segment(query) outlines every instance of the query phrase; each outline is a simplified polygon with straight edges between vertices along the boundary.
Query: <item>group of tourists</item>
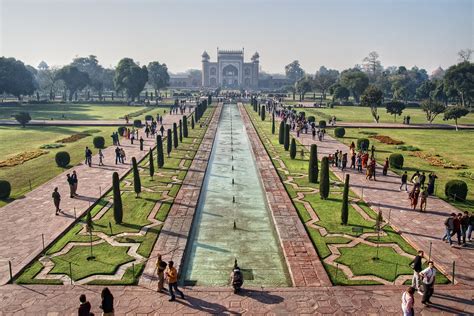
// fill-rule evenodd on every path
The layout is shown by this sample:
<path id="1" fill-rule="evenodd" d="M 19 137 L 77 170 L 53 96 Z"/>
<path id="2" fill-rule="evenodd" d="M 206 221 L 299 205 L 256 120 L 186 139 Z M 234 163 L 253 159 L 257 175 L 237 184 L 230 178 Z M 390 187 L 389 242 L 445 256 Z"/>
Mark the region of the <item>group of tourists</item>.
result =
<path id="1" fill-rule="evenodd" d="M 403 119 L 403 124 L 408 125 L 410 124 L 411 117 L 408 115 L 409 116 L 404 116 Z"/>
<path id="2" fill-rule="evenodd" d="M 451 246 L 455 246 L 453 244 L 452 237 L 456 235 L 457 241 L 458 246 L 467 246 L 466 240 L 471 243 L 472 239 L 472 233 L 474 226 L 474 213 L 470 214 L 467 210 L 463 213 L 452 213 L 449 217 L 445 219 L 444 223 L 445 229 L 445 233 L 441 240 L 448 242 Z"/>
<path id="3" fill-rule="evenodd" d="M 113 132 L 111 136 L 113 143 L 114 146 L 120 146 L 120 143 L 119 136 L 118 132 Z"/>
<path id="4" fill-rule="evenodd" d="M 119 147 L 116 147 L 115 150 L 115 164 L 122 163 L 123 165 L 126 161 L 126 154 L 124 149 Z"/>
<path id="5" fill-rule="evenodd" d="M 408 195 L 412 209 L 416 210 L 419 200 L 420 202 L 420 211 L 426 211 L 428 197 L 434 194 L 435 182 L 438 177 L 433 172 L 429 174 L 427 179 L 425 172 L 420 173 L 418 170 L 412 176 L 410 180 L 413 186 Z M 405 170 L 401 178 L 400 191 L 404 187 L 406 192 L 408 189 L 408 174 Z M 427 186 L 425 184 L 428 179 Z"/>
<path id="6" fill-rule="evenodd" d="M 106 286 L 101 292 L 101 305 L 98 307 L 103 310 L 102 315 L 105 316 L 113 316 L 115 311 L 114 310 L 114 298 L 110 290 Z M 85 294 L 81 294 L 79 298 L 80 304 L 78 310 L 78 316 L 91 316 L 95 315 L 91 312 L 92 306 L 88 300 Z"/>

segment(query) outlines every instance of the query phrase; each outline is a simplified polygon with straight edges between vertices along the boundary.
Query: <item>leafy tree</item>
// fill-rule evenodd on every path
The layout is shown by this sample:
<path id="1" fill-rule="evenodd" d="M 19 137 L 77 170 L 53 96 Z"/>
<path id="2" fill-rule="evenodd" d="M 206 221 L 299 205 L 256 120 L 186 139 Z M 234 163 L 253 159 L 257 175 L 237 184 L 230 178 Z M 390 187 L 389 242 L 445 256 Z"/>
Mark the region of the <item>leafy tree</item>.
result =
<path id="1" fill-rule="evenodd" d="M 272 134 L 275 134 L 275 115 L 273 111 L 272 113 L 272 130 L 271 128 Z"/>
<path id="2" fill-rule="evenodd" d="M 177 148 L 178 146 L 178 137 L 177 124 L 175 123 L 173 123 L 173 142 L 174 148 Z"/>
<path id="3" fill-rule="evenodd" d="M 57 77 L 57 73 L 60 69 L 56 67 L 49 67 L 45 68 L 44 66 L 39 69 L 37 74 L 36 79 L 38 83 L 38 89 L 42 92 L 49 95 L 49 100 L 53 101 L 58 90 L 64 89 L 64 85 L 62 81 Z"/>
<path id="4" fill-rule="evenodd" d="M 132 157 L 132 163 L 134 182 L 134 190 L 138 197 L 141 192 L 141 183 L 140 176 L 136 159 L 135 157 Z"/>
<path id="5" fill-rule="evenodd" d="M 117 172 L 114 172 L 112 177 L 113 183 L 113 201 L 114 219 L 116 224 L 122 224 L 123 210 L 121 197 L 120 188 L 120 183 L 119 176 Z"/>
<path id="6" fill-rule="evenodd" d="M 128 58 L 123 58 L 118 64 L 115 74 L 114 81 L 115 86 L 117 91 L 125 90 L 127 94 L 127 98 L 131 99 L 133 102 L 137 96 L 138 97 L 140 93 L 144 88 L 145 85 L 148 80 L 148 71 L 146 66 L 139 67 L 132 59 Z"/>
<path id="7" fill-rule="evenodd" d="M 149 171 L 151 179 L 153 180 L 154 172 L 154 164 L 153 153 L 150 147 L 149 152 Z"/>
<path id="8" fill-rule="evenodd" d="M 382 104 L 383 100 L 383 94 L 381 90 L 376 87 L 372 85 L 369 85 L 361 97 L 361 104 L 370 107 L 372 116 L 377 123 L 379 122 L 379 116 L 377 112 L 377 108 Z"/>
<path id="9" fill-rule="evenodd" d="M 285 123 L 283 120 L 280 122 L 279 133 L 279 144 L 284 144 L 285 134 Z"/>
<path id="10" fill-rule="evenodd" d="M 57 79 L 59 79 L 63 81 L 66 87 L 69 92 L 69 101 L 73 101 L 73 96 L 79 91 L 85 88 L 89 83 L 89 76 L 87 73 L 80 71 L 76 66 L 67 65 L 58 70 L 56 75 Z"/>
<path id="11" fill-rule="evenodd" d="M 377 52 L 373 51 L 371 52 L 370 52 L 368 56 L 363 59 L 363 67 L 365 71 L 368 75 L 371 82 L 375 82 L 377 80 L 378 76 L 380 76 L 383 70 L 383 68 L 379 59 L 379 56 Z"/>
<path id="12" fill-rule="evenodd" d="M 436 82 L 429 80 L 428 80 L 424 82 L 416 89 L 416 97 L 419 99 L 428 99 L 433 97 L 433 92 L 435 91 L 436 87 Z"/>
<path id="13" fill-rule="evenodd" d="M 297 148 L 296 147 L 296 142 L 294 138 L 293 137 L 291 141 L 290 152 L 290 157 L 291 159 L 295 159 L 296 157 Z"/>
<path id="14" fill-rule="evenodd" d="M 17 122 L 21 124 L 22 127 L 25 127 L 27 123 L 31 120 L 31 118 L 28 112 L 20 112 L 16 114 L 15 113 L 14 117 Z"/>
<path id="15" fill-rule="evenodd" d="M 347 225 L 348 221 L 349 203 L 348 199 L 349 193 L 349 179 L 350 175 L 346 173 L 346 178 L 345 178 L 343 195 L 341 213 L 341 221 L 342 225 Z"/>
<path id="16" fill-rule="evenodd" d="M 287 78 L 293 83 L 294 83 L 303 77 L 305 73 L 303 69 L 302 69 L 298 60 L 296 60 L 285 66 L 285 73 Z"/>
<path id="17" fill-rule="evenodd" d="M 456 131 L 458 131 L 458 119 L 469 114 L 469 110 L 463 107 L 457 106 L 451 106 L 453 107 L 448 107 L 444 113 L 444 117 L 443 120 L 453 120 L 455 121 Z"/>
<path id="18" fill-rule="evenodd" d="M 307 77 L 304 77 L 297 81 L 296 85 L 296 89 L 300 96 L 300 100 L 304 100 L 305 94 L 311 91 L 313 86 L 313 84 L 311 78 Z"/>
<path id="19" fill-rule="evenodd" d="M 386 103 L 386 109 L 388 114 L 394 115 L 394 121 L 396 121 L 396 116 L 398 115 L 400 116 L 405 108 L 405 104 L 402 102 L 396 100 L 392 100 L 392 101 Z"/>
<path id="20" fill-rule="evenodd" d="M 188 136 L 188 129 L 187 116 L 185 115 L 184 114 L 182 118 L 183 126 L 183 135 L 186 139 Z"/>
<path id="21" fill-rule="evenodd" d="M 427 120 L 431 125 L 432 123 L 436 117 L 438 115 L 442 113 L 446 110 L 446 106 L 442 103 L 433 99 L 429 98 L 430 99 L 426 99 L 421 102 L 421 108 L 426 115 Z"/>
<path id="22" fill-rule="evenodd" d="M 321 161 L 321 167 L 320 182 L 320 186 L 319 188 L 321 199 L 327 199 L 329 196 L 330 189 L 329 172 L 329 164 L 328 157 L 323 157 Z"/>
<path id="23" fill-rule="evenodd" d="M 338 85 L 334 90 L 333 97 L 334 100 L 345 100 L 347 101 L 350 95 L 350 92 L 346 87 Z"/>
<path id="24" fill-rule="evenodd" d="M 157 61 L 153 61 L 155 62 L 150 62 L 148 65 L 148 80 L 155 90 L 155 93 L 158 97 L 159 90 L 168 86 L 170 77 L 168 73 L 168 69 L 165 63 L 161 64 Z"/>
<path id="25" fill-rule="evenodd" d="M 451 66 L 446 72 L 444 79 L 445 89 L 451 88 L 456 91 L 459 97 L 461 105 L 464 107 L 470 106 L 474 98 L 474 63 L 466 61 L 460 63 L 456 65 Z"/>
<path id="26" fill-rule="evenodd" d="M 35 88 L 34 76 L 21 61 L 11 58 L 0 57 L 0 94 L 7 93 L 12 94 L 20 100 L 22 95 L 30 95 L 34 92 Z"/>
<path id="27" fill-rule="evenodd" d="M 339 76 L 339 72 L 337 70 L 331 69 L 327 69 L 327 68 L 323 66 L 322 65 L 316 73 L 314 77 L 313 83 L 315 88 L 317 89 L 321 92 L 321 96 L 320 105 L 325 98 L 326 100 L 326 95 L 327 91 L 331 86 L 335 84 Z"/>
<path id="28" fill-rule="evenodd" d="M 158 135 L 157 138 L 157 164 L 158 168 L 162 168 L 164 164 L 164 163 L 163 144 L 161 135 Z"/>
<path id="29" fill-rule="evenodd" d="M 312 144 L 310 148 L 310 155 L 308 173 L 308 178 L 310 183 L 317 183 L 318 175 L 319 172 L 318 167 L 317 150 L 317 146 L 316 144 Z"/>
<path id="30" fill-rule="evenodd" d="M 360 98 L 361 94 L 365 91 L 368 86 L 369 82 L 368 76 L 357 68 L 345 70 L 341 73 L 340 84 L 348 89 L 352 94 L 356 102 L 359 103 Z"/>
<path id="31" fill-rule="evenodd" d="M 79 71 L 87 73 L 89 77 L 89 81 L 88 85 L 98 92 L 100 100 L 102 98 L 102 94 L 104 87 L 104 69 L 98 62 L 97 57 L 93 55 L 89 55 L 88 57 L 76 57 L 70 65 L 76 67 Z"/>
<path id="32" fill-rule="evenodd" d="M 284 143 L 284 147 L 285 151 L 287 151 L 289 150 L 290 140 L 290 125 L 288 124 L 286 124 L 285 127 Z"/>
<path id="33" fill-rule="evenodd" d="M 391 77 L 393 94 L 393 97 L 397 99 L 402 100 L 407 103 L 409 99 L 413 99 L 415 97 L 417 88 L 419 88 L 424 82 L 428 80 L 428 76 L 426 70 L 415 67 L 408 71 L 405 66 L 400 66 L 396 71 Z"/>
<path id="34" fill-rule="evenodd" d="M 167 132 L 167 154 L 169 159 L 170 155 L 170 154 L 172 150 L 173 145 L 172 142 L 172 133 L 171 129 L 168 129 Z"/>

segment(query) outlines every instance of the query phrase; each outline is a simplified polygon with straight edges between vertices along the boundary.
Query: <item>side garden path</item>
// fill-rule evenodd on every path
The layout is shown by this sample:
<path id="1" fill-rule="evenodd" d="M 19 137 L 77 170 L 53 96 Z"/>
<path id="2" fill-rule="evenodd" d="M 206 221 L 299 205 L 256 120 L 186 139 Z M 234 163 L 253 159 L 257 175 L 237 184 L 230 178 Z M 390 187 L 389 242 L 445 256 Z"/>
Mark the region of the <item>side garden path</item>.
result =
<path id="1" fill-rule="evenodd" d="M 451 275 L 455 260 L 455 281 L 474 286 L 474 271 L 472 267 L 474 260 L 474 252 L 470 249 L 465 249 L 451 246 L 440 239 L 445 233 L 444 220 L 453 212 L 457 213 L 461 211 L 435 196 L 428 199 L 426 212 L 413 211 L 410 205 L 407 192 L 400 191 L 400 177 L 394 173 L 389 171 L 387 176 L 382 176 L 382 167 L 377 165 L 377 181 L 366 180 L 365 174 L 347 168 L 343 173 L 339 168 L 331 167 L 331 171 L 341 180 L 345 178 L 345 174 L 350 174 L 350 183 L 351 189 L 370 205 L 374 208 L 381 211 L 385 219 L 408 241 L 416 248 L 423 250 L 428 257 L 431 244 L 431 257 L 437 267 L 446 274 Z M 324 141 L 313 140 L 311 134 L 300 134 L 298 141 L 307 147 L 314 143 L 318 145 L 318 157 L 328 156 L 338 150 L 349 153 L 349 148 L 330 136 L 325 136 Z M 378 159 L 385 158 L 379 154 Z M 292 137 L 296 137 L 296 133 L 292 133 Z"/>
<path id="2" fill-rule="evenodd" d="M 139 161 L 148 153 L 148 149 L 155 147 L 155 138 L 147 138 L 141 133 L 144 138 L 144 150 L 140 151 L 138 141 L 131 145 L 129 140 L 121 139 L 121 147 L 125 150 L 127 159 L 125 164 L 115 164 L 115 147 L 111 146 L 103 150 L 104 157 L 104 166 L 98 166 L 98 155 L 92 157 L 92 168 L 82 163 L 67 170 L 53 179 L 33 190 L 22 199 L 18 199 L 0 209 L 2 220 L 0 224 L 0 284 L 5 284 L 10 279 L 8 262 L 11 261 L 13 275 L 19 272 L 49 244 L 55 239 L 93 204 L 100 196 L 111 188 L 112 182 L 112 174 L 117 171 L 120 177 L 124 176 L 131 168 L 131 158 L 135 157 Z M 79 196 L 73 199 L 69 198 L 69 188 L 65 175 L 75 170 L 78 175 L 78 192 Z M 58 187 L 62 198 L 61 205 L 62 213 L 56 217 L 51 196 L 54 187 Z M 165 128 L 171 128 L 172 124 L 180 121 L 182 115 L 166 115 L 163 120 Z"/>

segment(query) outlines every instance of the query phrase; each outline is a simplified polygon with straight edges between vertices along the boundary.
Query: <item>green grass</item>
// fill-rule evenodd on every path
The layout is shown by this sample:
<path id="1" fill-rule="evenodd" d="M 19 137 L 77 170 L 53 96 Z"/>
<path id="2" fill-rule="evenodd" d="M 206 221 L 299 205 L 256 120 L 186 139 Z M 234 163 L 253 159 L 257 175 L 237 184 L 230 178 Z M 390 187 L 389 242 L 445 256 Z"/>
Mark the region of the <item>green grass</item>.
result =
<path id="1" fill-rule="evenodd" d="M 25 194 L 30 191 L 30 180 L 32 189 L 33 189 L 55 177 L 66 170 L 57 166 L 55 160 L 55 154 L 59 151 L 67 151 L 70 155 L 71 159 L 70 166 L 76 165 L 84 160 L 84 147 L 89 146 L 95 155 L 99 151 L 93 147 L 92 140 L 94 136 L 104 136 L 107 147 L 113 144 L 110 135 L 117 129 L 113 127 L 99 127 L 100 132 L 96 132 L 89 136 L 72 143 L 66 143 L 64 147 L 46 150 L 48 153 L 16 166 L 0 168 L 0 179 L 6 180 L 10 182 L 12 187 L 11 199 L 8 201 L 0 200 L 0 207 L 17 198 L 21 197 Z M 45 144 L 50 144 L 74 134 L 80 133 L 92 129 L 88 127 L 14 127 L 0 126 L 0 152 L 2 152 L 1 160 L 7 159 L 23 152 L 35 150 L 39 150 L 39 147 Z"/>
<path id="2" fill-rule="evenodd" d="M 49 255 L 60 251 L 70 242 L 90 242 L 90 239 L 91 240 L 89 235 L 78 235 L 78 234 L 82 228 L 82 225 L 78 224 L 76 224 L 65 234 L 46 251 L 46 254 Z M 100 238 L 96 236 L 92 236 L 92 241 L 95 241 L 100 239 Z"/>
<path id="3" fill-rule="evenodd" d="M 349 280 L 342 271 L 333 266 L 323 262 L 323 264 L 325 268 L 328 273 L 329 277 L 334 285 L 352 286 L 353 285 L 381 285 L 382 283 L 376 281 L 366 280 Z"/>
<path id="4" fill-rule="evenodd" d="M 35 276 L 42 270 L 43 266 L 39 261 L 36 261 L 29 265 L 26 269 L 15 281 L 18 284 L 39 284 L 58 285 L 62 285 L 62 282 L 59 280 L 51 279 L 35 279 Z"/>
<path id="5" fill-rule="evenodd" d="M 312 115 L 316 117 L 316 121 L 329 117 L 336 116 L 337 121 L 346 122 L 352 122 L 361 123 L 374 122 L 373 118 L 371 114 L 370 108 L 359 106 L 336 106 L 333 108 L 305 108 L 300 110 L 306 112 L 306 116 Z M 406 108 L 403 112 L 401 117 L 397 116 L 396 123 L 403 123 L 403 116 L 409 115 L 411 118 L 410 123 L 415 124 L 421 124 L 428 123 L 424 112 L 418 108 Z M 394 123 L 394 116 L 387 113 L 385 107 L 381 107 L 377 110 L 380 117 L 380 123 Z M 472 113 L 458 120 L 458 124 L 474 124 L 474 113 Z M 448 121 L 443 121 L 443 115 L 438 115 L 432 124 L 454 124 L 454 120 Z"/>
<path id="6" fill-rule="evenodd" d="M 129 247 L 115 247 L 105 242 L 92 247 L 95 258 L 94 260 L 86 260 L 90 253 L 90 246 L 75 246 L 67 253 L 63 255 L 51 258 L 55 265 L 50 272 L 52 274 L 65 274 L 69 275 L 70 271 L 70 262 L 72 265 L 72 279 L 75 281 L 85 278 L 92 275 L 101 274 L 105 274 L 110 275 L 115 273 L 120 265 L 133 261 L 135 259 L 127 254 Z"/>
<path id="7" fill-rule="evenodd" d="M 469 130 L 461 130 L 457 132 L 453 130 L 413 130 L 391 129 L 372 129 L 369 131 L 382 135 L 389 136 L 394 139 L 403 141 L 405 146 L 412 146 L 420 148 L 422 153 L 431 155 L 458 166 L 465 165 L 464 169 L 452 169 L 441 166 L 433 166 L 425 159 L 413 155 L 413 152 L 405 151 L 398 149 L 396 145 L 390 145 L 382 143 L 370 137 L 371 144 L 374 144 L 376 151 L 376 156 L 380 162 L 393 153 L 401 153 L 404 157 L 404 170 L 392 169 L 396 173 L 400 174 L 406 169 L 411 177 L 415 170 L 419 170 L 427 175 L 431 172 L 435 172 L 437 176 L 435 192 L 438 197 L 445 198 L 444 189 L 446 182 L 453 179 L 460 179 L 467 183 L 469 190 L 467 199 L 470 204 L 456 203 L 456 206 L 466 210 L 474 206 L 474 178 L 465 175 L 470 173 L 474 173 L 474 163 L 471 157 L 474 157 L 474 131 Z M 364 133 L 364 129 L 352 128 L 347 128 L 345 137 L 338 139 L 348 145 L 359 138 L 368 137 Z"/>
<path id="8" fill-rule="evenodd" d="M 134 266 L 129 268 L 125 271 L 124 275 L 121 280 L 97 280 L 86 283 L 89 285 L 101 285 L 105 286 L 118 285 L 137 285 L 138 283 L 139 278 L 145 266 L 145 264 L 138 264 Z"/>

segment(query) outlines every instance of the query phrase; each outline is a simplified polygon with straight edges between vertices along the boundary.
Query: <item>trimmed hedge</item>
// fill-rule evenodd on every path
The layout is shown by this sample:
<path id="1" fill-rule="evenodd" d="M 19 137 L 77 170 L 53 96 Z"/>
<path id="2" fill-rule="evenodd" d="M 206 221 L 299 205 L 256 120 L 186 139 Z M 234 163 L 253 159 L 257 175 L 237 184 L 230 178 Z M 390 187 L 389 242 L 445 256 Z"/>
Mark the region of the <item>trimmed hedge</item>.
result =
<path id="1" fill-rule="evenodd" d="M 315 116 L 308 116 L 307 120 L 308 120 L 309 123 L 311 123 L 315 122 L 316 119 Z"/>
<path id="2" fill-rule="evenodd" d="M 61 152 L 57 152 L 55 158 L 56 164 L 60 167 L 64 168 L 67 167 L 70 162 L 70 156 L 68 152 L 64 151 L 59 151 Z"/>
<path id="3" fill-rule="evenodd" d="M 145 121 L 152 121 L 153 120 L 153 116 L 151 115 L 146 115 L 145 117 Z"/>
<path id="4" fill-rule="evenodd" d="M 449 180 L 445 185 L 445 193 L 446 197 L 455 199 L 456 200 L 461 201 L 465 201 L 468 192 L 468 188 L 467 183 L 461 180 Z"/>
<path id="5" fill-rule="evenodd" d="M 334 133 L 335 137 L 339 138 L 343 138 L 345 134 L 345 129 L 342 127 L 336 127 L 334 131 Z"/>
<path id="6" fill-rule="evenodd" d="M 391 167 L 398 169 L 402 169 L 403 167 L 404 162 L 404 158 L 402 154 L 396 153 L 392 153 L 389 157 L 389 163 Z"/>
<path id="7" fill-rule="evenodd" d="M 119 135 L 122 136 L 124 135 L 126 128 L 127 127 L 121 126 L 120 128 L 119 126 L 117 130 Z"/>
<path id="8" fill-rule="evenodd" d="M 319 123 L 319 128 L 326 128 L 327 124 L 325 120 L 320 120 Z"/>
<path id="9" fill-rule="evenodd" d="M 366 152 L 369 148 L 369 146 L 370 142 L 369 139 L 365 138 L 360 138 L 358 139 L 357 140 L 357 148 L 360 150 L 366 150 Z"/>
<path id="10" fill-rule="evenodd" d="M 4 180 L 0 180 L 0 199 L 5 199 L 9 198 L 11 191 L 11 185 L 8 181 Z"/>
<path id="11" fill-rule="evenodd" d="M 142 121 L 138 119 L 136 119 L 135 121 L 134 119 L 133 126 L 138 128 L 142 127 Z"/>
<path id="12" fill-rule="evenodd" d="M 104 148 L 105 146 L 105 141 L 104 137 L 100 136 L 97 136 L 93 138 L 93 144 L 95 148 Z"/>

